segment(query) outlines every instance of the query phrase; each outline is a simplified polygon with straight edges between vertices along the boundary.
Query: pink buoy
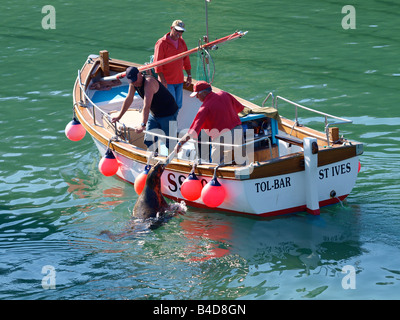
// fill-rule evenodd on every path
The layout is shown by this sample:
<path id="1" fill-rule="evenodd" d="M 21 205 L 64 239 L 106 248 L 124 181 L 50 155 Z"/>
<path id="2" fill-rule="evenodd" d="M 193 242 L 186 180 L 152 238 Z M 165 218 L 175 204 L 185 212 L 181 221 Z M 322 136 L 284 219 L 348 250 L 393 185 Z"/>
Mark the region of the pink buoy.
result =
<path id="1" fill-rule="evenodd" d="M 358 167 L 358 174 L 360 172 L 361 168 L 361 163 L 359 160 Z"/>
<path id="2" fill-rule="evenodd" d="M 150 165 L 146 165 L 146 166 L 143 172 L 139 174 L 137 178 L 135 179 L 134 186 L 135 192 L 139 195 L 141 194 L 144 188 L 146 182 L 147 176 L 149 172 L 151 167 Z"/>
<path id="3" fill-rule="evenodd" d="M 226 192 L 224 187 L 219 182 L 215 176 L 211 181 L 210 180 L 202 190 L 201 194 L 202 202 L 209 207 L 217 207 L 221 205 L 225 199 L 226 195 Z"/>
<path id="4" fill-rule="evenodd" d="M 190 201 L 194 201 L 200 198 L 203 187 L 201 182 L 197 177 L 194 172 L 191 172 L 188 176 L 184 181 L 181 187 L 181 193 L 184 198 Z"/>
<path id="5" fill-rule="evenodd" d="M 98 166 L 99 170 L 103 175 L 107 176 L 111 176 L 115 174 L 118 170 L 119 166 L 118 162 L 114 155 L 114 153 L 110 150 L 112 149 L 107 149 L 106 153 L 100 161 Z"/>
<path id="6" fill-rule="evenodd" d="M 78 141 L 84 138 L 86 131 L 85 129 L 79 121 L 75 118 L 73 118 L 73 120 L 69 122 L 65 128 L 65 134 L 68 139 L 72 141 Z"/>

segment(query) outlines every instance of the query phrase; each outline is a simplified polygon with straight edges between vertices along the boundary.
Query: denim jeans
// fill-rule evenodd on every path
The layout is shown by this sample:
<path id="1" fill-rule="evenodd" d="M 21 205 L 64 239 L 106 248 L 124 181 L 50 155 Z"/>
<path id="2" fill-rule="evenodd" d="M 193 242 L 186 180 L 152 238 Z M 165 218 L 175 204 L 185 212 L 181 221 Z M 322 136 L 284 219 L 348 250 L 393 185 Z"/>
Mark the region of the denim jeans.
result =
<path id="1" fill-rule="evenodd" d="M 179 108 L 179 110 L 182 106 L 183 87 L 183 83 L 179 84 L 168 84 L 168 89 L 169 91 L 175 99 L 176 102 Z"/>
<path id="2" fill-rule="evenodd" d="M 163 135 L 168 136 L 173 135 L 171 136 L 177 137 L 177 111 L 175 114 L 170 116 L 164 117 L 155 117 L 150 112 L 146 126 L 146 131 L 150 131 L 154 133 Z M 144 142 L 150 151 L 157 151 L 157 144 L 159 137 L 152 135 L 146 133 L 144 137 Z M 170 139 L 160 138 L 165 144 L 169 150 L 170 141 L 168 140 Z M 176 141 L 171 139 L 172 143 L 171 147 L 175 147 Z"/>

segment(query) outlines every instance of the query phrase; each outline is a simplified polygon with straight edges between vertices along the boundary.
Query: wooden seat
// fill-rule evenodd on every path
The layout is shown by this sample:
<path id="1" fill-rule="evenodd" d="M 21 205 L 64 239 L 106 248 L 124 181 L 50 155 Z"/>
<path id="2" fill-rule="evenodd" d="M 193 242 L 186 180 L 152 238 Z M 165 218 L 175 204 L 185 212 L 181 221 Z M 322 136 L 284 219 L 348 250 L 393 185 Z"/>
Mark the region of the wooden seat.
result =
<path id="1" fill-rule="evenodd" d="M 293 144 L 298 146 L 303 147 L 303 140 L 300 139 L 289 135 L 280 135 L 278 134 L 274 137 L 280 140 L 284 141 L 290 144 Z"/>

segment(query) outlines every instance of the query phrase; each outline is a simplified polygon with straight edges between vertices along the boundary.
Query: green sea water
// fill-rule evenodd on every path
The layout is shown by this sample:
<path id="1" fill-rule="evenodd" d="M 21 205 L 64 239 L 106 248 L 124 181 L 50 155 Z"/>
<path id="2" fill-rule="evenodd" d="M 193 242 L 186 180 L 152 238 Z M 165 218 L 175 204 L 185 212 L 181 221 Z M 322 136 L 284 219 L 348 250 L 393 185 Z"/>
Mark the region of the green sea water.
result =
<path id="1" fill-rule="evenodd" d="M 105 177 L 96 169 L 100 156 L 88 134 L 81 142 L 71 142 L 64 136 L 64 127 L 72 118 L 72 89 L 77 73 L 89 54 L 105 49 L 115 58 L 142 63 L 148 61 L 157 39 L 168 32 L 172 20 L 181 19 L 186 23 L 185 39 L 189 48 L 195 47 L 206 31 L 204 0 L 94 1 L 3 1 L 0 16 L 0 61 L 1 65 L 0 118 L 0 299 L 225 299 L 240 300 L 291 299 L 400 299 L 400 189 L 399 185 L 400 137 L 399 86 L 400 4 L 395 1 L 354 1 L 354 20 L 341 10 L 348 3 L 343 1 L 315 1 L 213 0 L 208 6 L 210 40 L 227 35 L 237 30 L 250 31 L 243 39 L 224 44 L 212 53 L 216 66 L 214 85 L 260 105 L 267 93 L 272 92 L 318 110 L 353 120 L 353 124 L 340 126 L 341 135 L 365 144 L 356 187 L 344 203 L 322 208 L 320 217 L 299 214 L 270 219 L 258 219 L 189 207 L 185 215 L 175 217 L 159 229 L 152 231 L 142 229 L 116 242 L 98 235 L 103 229 L 120 232 L 126 229 L 137 197 L 132 185 L 112 177 Z M 46 4 L 54 7 L 54 29 L 45 27 L 51 22 L 48 11 L 41 12 Z M 302 122 L 318 129 L 323 129 L 312 116 L 303 116 Z M 355 29 L 344 29 L 351 20 Z M 195 71 L 196 56 L 192 56 L 192 66 Z"/>

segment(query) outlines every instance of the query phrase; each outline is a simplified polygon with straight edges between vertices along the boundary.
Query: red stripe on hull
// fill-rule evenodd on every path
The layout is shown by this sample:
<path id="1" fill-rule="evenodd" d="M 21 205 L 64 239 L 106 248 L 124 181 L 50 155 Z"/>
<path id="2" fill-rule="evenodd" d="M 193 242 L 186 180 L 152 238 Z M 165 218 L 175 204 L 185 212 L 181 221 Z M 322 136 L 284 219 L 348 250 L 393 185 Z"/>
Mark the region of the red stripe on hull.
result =
<path id="1" fill-rule="evenodd" d="M 306 205 L 301 205 L 303 206 L 299 206 L 280 210 L 267 212 L 259 214 L 237 211 L 229 209 L 219 208 L 215 208 L 215 210 L 233 213 L 242 214 L 253 216 L 262 217 L 270 217 L 283 215 L 296 213 L 303 212 L 307 212 L 314 215 L 319 215 L 319 209 L 312 212 L 318 211 L 318 213 L 312 213 L 308 211 Z M 184 201 L 188 206 L 200 208 L 211 209 L 203 204 L 189 201 L 164 194 L 165 197 L 174 201 Z M 339 201 L 343 201 L 348 195 L 346 195 L 336 198 L 329 199 L 319 202 L 320 207 L 321 207 L 338 203 Z"/>

